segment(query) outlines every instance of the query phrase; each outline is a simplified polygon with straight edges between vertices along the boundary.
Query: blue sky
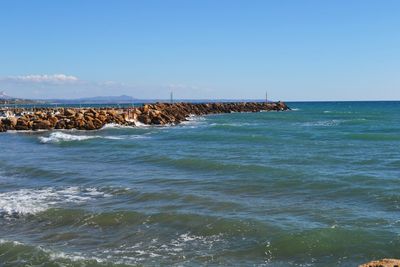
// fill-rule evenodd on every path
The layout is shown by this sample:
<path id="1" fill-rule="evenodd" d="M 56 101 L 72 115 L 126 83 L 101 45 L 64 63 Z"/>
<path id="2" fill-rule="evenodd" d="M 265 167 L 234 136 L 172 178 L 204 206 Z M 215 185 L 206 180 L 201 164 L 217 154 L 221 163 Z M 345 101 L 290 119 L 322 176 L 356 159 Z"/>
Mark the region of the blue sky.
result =
<path id="1" fill-rule="evenodd" d="M 248 1 L 230 0 L 141 0 L 112 1 L 92 0 L 36 1 L 2 0 L 0 6 L 0 90 L 14 96 L 32 98 L 77 97 L 127 94 L 139 98 L 168 98 L 172 89 L 176 98 L 264 98 L 266 89 L 273 100 L 361 100 L 400 99 L 400 1 L 338 0 L 252 0 Z"/>

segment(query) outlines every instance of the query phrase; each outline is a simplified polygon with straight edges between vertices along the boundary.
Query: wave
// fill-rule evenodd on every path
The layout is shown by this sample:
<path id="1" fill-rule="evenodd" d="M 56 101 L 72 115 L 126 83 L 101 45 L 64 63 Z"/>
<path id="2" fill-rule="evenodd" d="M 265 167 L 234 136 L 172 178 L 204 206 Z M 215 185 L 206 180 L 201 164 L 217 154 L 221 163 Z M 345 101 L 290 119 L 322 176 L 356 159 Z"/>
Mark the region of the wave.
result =
<path id="1" fill-rule="evenodd" d="M 40 245 L 33 245 L 16 241 L 0 239 L 0 262 L 7 264 L 24 264 L 37 266 L 38 265 L 75 266 L 136 266 L 139 264 L 152 263 L 156 260 L 161 262 L 165 261 L 169 257 L 180 262 L 187 262 L 184 252 L 196 247 L 201 250 L 211 250 L 213 246 L 216 242 L 222 242 L 221 235 L 209 236 L 202 236 L 194 235 L 189 232 L 180 235 L 166 243 L 160 245 L 158 238 L 154 238 L 146 242 L 142 242 L 122 244 L 119 247 L 106 249 L 98 249 L 90 252 L 76 251 L 70 252 L 58 251 L 53 248 L 47 248 Z M 193 253 L 202 256 L 200 250 Z"/>
<path id="2" fill-rule="evenodd" d="M 223 234 L 209 235 L 202 235 L 187 231 L 174 234 L 167 239 L 157 236 L 157 233 L 146 239 L 137 240 L 127 239 L 123 242 L 117 243 L 115 247 L 101 246 L 91 250 L 77 250 L 61 251 L 54 248 L 8 240 L 0 239 L 0 260 L 4 265 L 33 266 L 43 265 L 60 266 L 135 266 L 139 265 L 162 266 L 202 266 L 207 265 L 244 266 L 355 266 L 360 262 L 364 262 L 369 255 L 380 258 L 396 255 L 399 242 L 398 238 L 394 238 L 387 232 L 381 230 L 373 232 L 358 228 L 354 229 L 334 225 L 330 227 L 294 232 L 280 231 L 282 232 L 259 233 L 257 240 L 250 239 L 243 233 L 238 233 L 238 239 L 231 239 Z M 392 241 L 387 244 L 382 241 L 382 235 Z M 380 247 L 386 245 L 386 249 L 377 251 L 375 247 Z"/>
<path id="3" fill-rule="evenodd" d="M 182 121 L 179 125 L 179 126 L 187 128 L 197 128 L 202 126 L 206 126 L 208 124 L 206 123 L 207 119 L 204 116 L 190 115 L 186 119 L 186 121 Z"/>
<path id="4" fill-rule="evenodd" d="M 57 189 L 52 187 L 39 189 L 22 189 L 15 191 L 0 193 L 0 215 L 4 217 L 11 216 L 31 215 L 39 213 L 63 203 L 82 203 L 99 198 L 108 197 L 112 195 L 97 190 L 96 188 L 88 188 L 82 189 L 78 187 L 69 187 L 61 189 Z"/>
<path id="5" fill-rule="evenodd" d="M 99 130 L 106 129 L 114 129 L 112 128 L 121 129 L 129 129 L 146 128 L 160 128 L 167 127 L 171 126 L 171 124 L 157 125 L 153 124 L 151 125 L 142 123 L 142 122 L 136 120 L 134 121 L 130 121 L 134 123 L 134 125 L 124 125 L 113 123 L 106 124 Z"/>
<path id="6" fill-rule="evenodd" d="M 0 239 L 0 261 L 7 266 L 7 264 L 14 266 L 14 265 L 23 266 L 40 266 L 44 265 L 59 266 L 115 266 L 104 259 L 98 257 L 85 255 L 80 252 L 69 253 L 56 251 L 52 249 L 43 248 L 42 246 L 35 246 L 16 241 L 12 241 L 3 239 Z"/>
<path id="7" fill-rule="evenodd" d="M 135 126 L 125 125 L 123 125 L 115 123 L 107 123 L 109 124 L 105 124 L 101 129 L 111 129 L 115 128 L 119 129 L 123 128 L 121 129 L 130 129 L 135 128 Z"/>
<path id="8" fill-rule="evenodd" d="M 344 121 L 342 120 L 321 120 L 323 121 L 307 122 L 299 124 L 302 126 L 309 127 L 329 127 L 336 126 L 342 123 Z"/>
<path id="9" fill-rule="evenodd" d="M 336 111 L 328 110 L 324 110 L 323 113 L 327 114 L 331 113 L 338 114 L 352 114 L 356 112 L 351 111 Z"/>
<path id="10" fill-rule="evenodd" d="M 149 136 L 145 135 L 112 135 L 108 136 L 94 135 L 83 135 L 71 134 L 63 132 L 52 132 L 48 137 L 42 136 L 39 137 L 40 142 L 44 144 L 49 143 L 71 142 L 91 140 L 92 139 L 102 139 L 115 140 L 134 139 L 149 138 Z"/>
<path id="11" fill-rule="evenodd" d="M 53 132 L 47 137 L 42 137 L 44 136 L 39 137 L 39 139 L 41 142 L 42 143 L 55 143 L 63 141 L 80 141 L 98 138 L 101 138 L 101 136 L 89 135 L 77 135 L 69 134 L 62 132 Z"/>

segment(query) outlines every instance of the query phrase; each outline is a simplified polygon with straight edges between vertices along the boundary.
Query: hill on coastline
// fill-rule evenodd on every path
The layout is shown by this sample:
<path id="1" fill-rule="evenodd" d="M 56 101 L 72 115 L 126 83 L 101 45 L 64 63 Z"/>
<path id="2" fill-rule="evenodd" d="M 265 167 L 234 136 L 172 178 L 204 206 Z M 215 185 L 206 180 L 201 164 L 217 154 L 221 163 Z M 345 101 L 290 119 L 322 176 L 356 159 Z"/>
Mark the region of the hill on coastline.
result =
<path id="1" fill-rule="evenodd" d="M 0 105 L 4 105 L 11 104 L 9 105 L 20 104 L 28 104 L 43 103 L 42 101 L 38 101 L 29 99 L 25 99 L 14 97 L 7 95 L 4 91 L 0 91 Z"/>

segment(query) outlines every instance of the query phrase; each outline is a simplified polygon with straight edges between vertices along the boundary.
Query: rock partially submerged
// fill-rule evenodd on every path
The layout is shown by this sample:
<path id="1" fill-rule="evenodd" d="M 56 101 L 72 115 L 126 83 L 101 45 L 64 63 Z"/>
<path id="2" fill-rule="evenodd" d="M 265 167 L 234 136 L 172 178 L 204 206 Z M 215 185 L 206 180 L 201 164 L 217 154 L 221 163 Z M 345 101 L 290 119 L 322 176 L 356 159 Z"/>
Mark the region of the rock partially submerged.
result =
<path id="1" fill-rule="evenodd" d="M 400 260 L 398 259 L 383 259 L 381 260 L 371 261 L 371 262 L 360 265 L 358 266 L 361 267 L 400 267 Z"/>
<path id="2" fill-rule="evenodd" d="M 236 112 L 284 111 L 290 109 L 284 102 L 267 103 L 253 102 L 242 102 L 238 103 L 206 103 L 202 104 L 188 103 L 181 103 L 169 104 L 163 103 L 147 104 L 137 108 L 126 108 L 122 109 L 108 108 L 36 108 L 30 111 L 23 109 L 15 109 L 11 110 L 14 115 L 4 118 L 0 120 L 0 132 L 11 130 L 34 130 L 67 129 L 90 130 L 100 129 L 107 124 L 114 124 L 134 126 L 139 124 L 152 125 L 157 125 L 178 124 L 185 120 L 192 115 L 201 115 Z"/>

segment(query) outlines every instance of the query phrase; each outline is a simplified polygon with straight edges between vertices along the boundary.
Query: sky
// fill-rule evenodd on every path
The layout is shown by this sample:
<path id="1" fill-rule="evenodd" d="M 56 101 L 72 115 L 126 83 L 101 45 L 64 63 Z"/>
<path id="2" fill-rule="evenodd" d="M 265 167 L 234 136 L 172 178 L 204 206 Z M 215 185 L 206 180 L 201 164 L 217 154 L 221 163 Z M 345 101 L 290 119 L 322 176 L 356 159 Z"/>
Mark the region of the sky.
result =
<path id="1" fill-rule="evenodd" d="M 25 0 L 0 0 L 0 90 L 12 96 L 27 98 L 74 98 L 107 95 L 128 95 L 141 99 L 168 99 L 172 90 L 176 99 L 264 99 L 266 90 L 271 100 L 299 101 L 360 100 L 400 100 L 400 1 L 392 0 L 180 0 Z"/>

